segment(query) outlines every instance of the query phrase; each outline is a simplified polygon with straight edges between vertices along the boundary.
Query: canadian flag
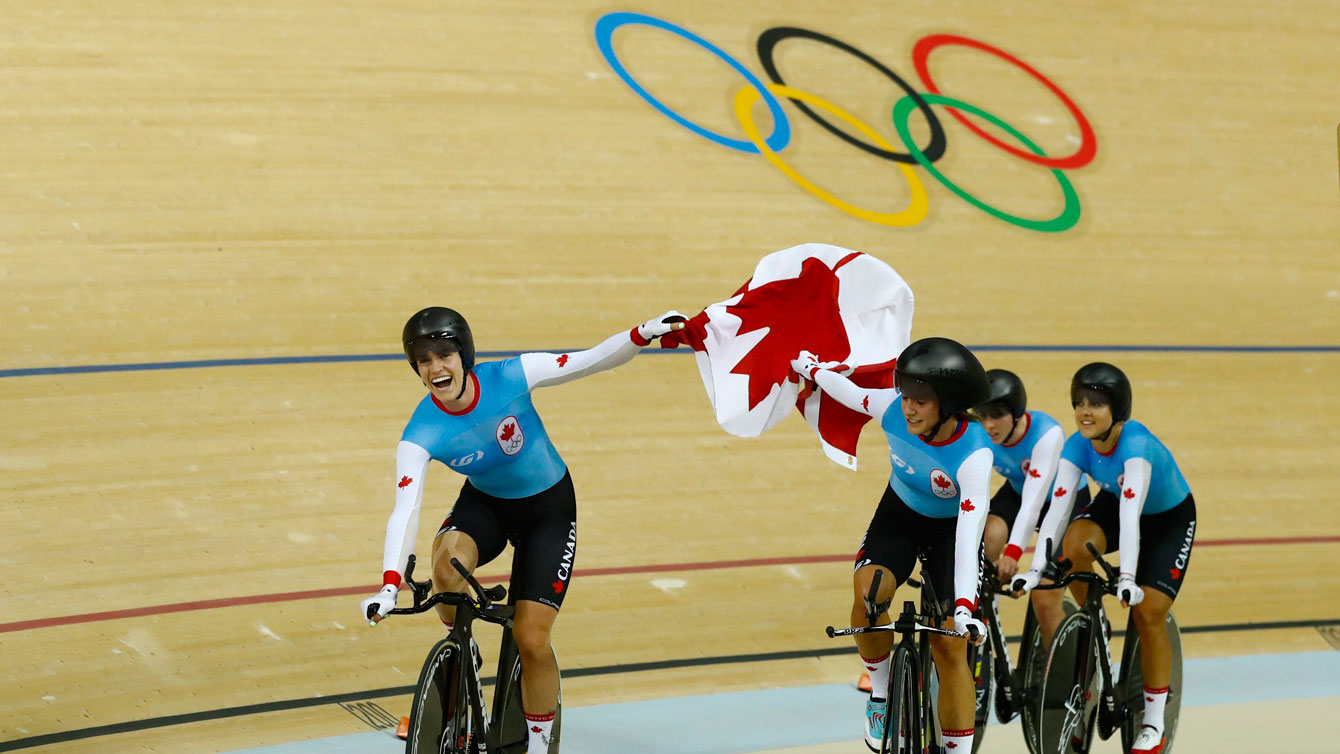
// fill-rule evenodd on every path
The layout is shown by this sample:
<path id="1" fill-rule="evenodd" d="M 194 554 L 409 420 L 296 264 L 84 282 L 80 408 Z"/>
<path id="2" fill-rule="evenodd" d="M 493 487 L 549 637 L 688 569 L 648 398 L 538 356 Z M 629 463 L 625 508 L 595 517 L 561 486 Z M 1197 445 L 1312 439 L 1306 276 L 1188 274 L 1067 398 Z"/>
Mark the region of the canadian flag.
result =
<path id="1" fill-rule="evenodd" d="M 909 343 L 914 304 L 911 288 L 889 265 L 865 253 L 826 244 L 808 243 L 769 254 L 757 264 L 753 277 L 729 299 L 709 306 L 689 321 L 683 330 L 661 337 L 662 347 L 673 348 L 682 343 L 692 347 L 718 423 L 729 433 L 745 437 L 757 436 L 782 420 L 795 405 L 820 438 L 825 454 L 842 467 L 857 469 L 856 442 L 868 417 L 807 386 L 791 368 L 791 361 L 804 349 L 824 361 L 837 361 L 853 369 L 846 374 L 858 385 L 870 388 L 892 388 L 895 359 Z"/>

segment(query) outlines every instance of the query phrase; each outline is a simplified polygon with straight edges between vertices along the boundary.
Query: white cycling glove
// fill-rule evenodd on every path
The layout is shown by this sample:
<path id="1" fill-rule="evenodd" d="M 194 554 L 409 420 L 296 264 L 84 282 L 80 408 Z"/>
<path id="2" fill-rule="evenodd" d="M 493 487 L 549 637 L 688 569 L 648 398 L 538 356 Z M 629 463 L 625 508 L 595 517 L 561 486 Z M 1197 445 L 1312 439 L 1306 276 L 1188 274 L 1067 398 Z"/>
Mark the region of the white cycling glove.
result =
<path id="1" fill-rule="evenodd" d="M 1132 607 L 1139 604 L 1144 599 L 1144 593 L 1142 588 L 1135 583 L 1134 577 L 1130 574 L 1124 572 L 1119 575 L 1116 586 L 1116 596 L 1126 605 Z"/>
<path id="2" fill-rule="evenodd" d="M 962 635 L 968 638 L 971 643 L 975 645 L 981 644 L 986 635 L 986 629 L 983 622 L 973 617 L 967 608 L 960 606 L 955 609 L 954 616 L 955 629 Z"/>
<path id="3" fill-rule="evenodd" d="M 385 617 L 391 609 L 395 608 L 399 589 L 395 586 L 387 584 L 377 594 L 361 602 L 360 607 L 360 619 L 374 623 Z"/>
<path id="4" fill-rule="evenodd" d="M 687 318 L 679 312 L 672 310 L 660 316 L 643 323 L 637 327 L 638 335 L 647 342 L 683 328 Z"/>
<path id="5" fill-rule="evenodd" d="M 791 363 L 793 370 L 810 381 L 814 380 L 815 373 L 819 370 L 831 370 L 843 373 L 851 370 L 840 362 L 834 361 L 820 362 L 814 354 L 808 351 L 802 351 Z"/>
<path id="6" fill-rule="evenodd" d="M 1042 575 L 1040 570 L 1036 569 L 1030 569 L 1029 571 L 1019 574 L 1014 578 L 1012 586 L 1013 591 L 1018 594 L 1027 593 L 1037 586 Z"/>

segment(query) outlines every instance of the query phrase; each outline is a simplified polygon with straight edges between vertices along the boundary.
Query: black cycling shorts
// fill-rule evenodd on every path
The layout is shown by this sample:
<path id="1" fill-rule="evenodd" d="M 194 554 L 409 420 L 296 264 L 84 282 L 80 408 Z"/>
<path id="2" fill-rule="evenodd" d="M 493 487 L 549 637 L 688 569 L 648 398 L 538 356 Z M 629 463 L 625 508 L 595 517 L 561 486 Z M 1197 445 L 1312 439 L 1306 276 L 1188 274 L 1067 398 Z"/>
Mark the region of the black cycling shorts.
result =
<path id="1" fill-rule="evenodd" d="M 930 583 L 943 612 L 950 614 L 954 600 L 954 550 L 957 516 L 948 518 L 930 518 L 914 511 L 901 500 L 891 487 L 886 486 L 884 494 L 863 538 L 855 562 L 854 570 L 871 565 L 881 566 L 891 571 L 900 586 L 911 576 L 917 560 L 917 550 L 924 550 L 928 560 L 920 578 Z"/>
<path id="2" fill-rule="evenodd" d="M 564 477 L 550 488 L 531 496 L 514 499 L 497 498 L 479 491 L 467 479 L 451 512 L 441 526 L 438 535 L 448 531 L 461 531 L 473 539 L 479 551 L 479 567 L 499 557 L 508 541 L 515 547 L 509 591 L 515 599 L 535 601 L 559 609 L 565 597 L 572 573 L 576 549 L 576 500 L 570 473 L 565 473 Z"/>
<path id="3" fill-rule="evenodd" d="M 1006 480 L 991 499 L 989 514 L 997 516 L 1004 520 L 1008 530 L 1012 532 L 1015 521 L 1021 508 L 1022 502 L 1020 494 L 1016 492 L 1010 483 Z M 1072 521 L 1085 506 L 1090 502 L 1090 492 L 1088 484 L 1080 488 L 1071 511 Z M 1050 506 L 1050 499 L 1045 499 L 1034 528 L 1036 532 L 1045 518 Z"/>
<path id="4" fill-rule="evenodd" d="M 1152 587 L 1175 599 L 1186 576 L 1194 540 L 1196 513 L 1194 498 L 1189 494 L 1184 500 L 1165 512 L 1140 516 L 1139 553 L 1135 578 L 1137 584 L 1143 587 Z M 1094 498 L 1093 502 L 1076 517 L 1091 520 L 1101 528 L 1107 541 L 1105 554 L 1118 549 L 1120 532 L 1119 502 L 1115 494 L 1103 490 Z"/>

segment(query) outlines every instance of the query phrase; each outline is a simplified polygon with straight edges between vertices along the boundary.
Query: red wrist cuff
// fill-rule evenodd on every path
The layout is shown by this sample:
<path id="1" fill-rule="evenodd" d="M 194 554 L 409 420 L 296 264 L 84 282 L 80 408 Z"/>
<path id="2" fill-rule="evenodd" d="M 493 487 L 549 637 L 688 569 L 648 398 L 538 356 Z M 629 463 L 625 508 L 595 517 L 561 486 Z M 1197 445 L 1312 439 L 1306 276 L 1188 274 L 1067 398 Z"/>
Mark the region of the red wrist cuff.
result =
<path id="1" fill-rule="evenodd" d="M 1023 549 L 1014 544 L 1010 544 L 1004 549 L 1003 554 L 1017 561 L 1018 561 L 1023 553 Z"/>
<path id="2" fill-rule="evenodd" d="M 386 570 L 383 575 L 383 586 L 391 585 L 399 588 L 402 582 L 401 576 L 396 570 Z"/>
<path id="3" fill-rule="evenodd" d="M 649 345 L 651 341 L 648 339 L 642 337 L 639 331 L 639 326 L 634 326 L 630 332 L 630 340 L 636 345 L 640 347 L 644 347 Z"/>
<path id="4" fill-rule="evenodd" d="M 966 608 L 970 613 L 976 610 L 976 602 L 961 598 L 954 603 L 955 609 L 962 607 Z"/>

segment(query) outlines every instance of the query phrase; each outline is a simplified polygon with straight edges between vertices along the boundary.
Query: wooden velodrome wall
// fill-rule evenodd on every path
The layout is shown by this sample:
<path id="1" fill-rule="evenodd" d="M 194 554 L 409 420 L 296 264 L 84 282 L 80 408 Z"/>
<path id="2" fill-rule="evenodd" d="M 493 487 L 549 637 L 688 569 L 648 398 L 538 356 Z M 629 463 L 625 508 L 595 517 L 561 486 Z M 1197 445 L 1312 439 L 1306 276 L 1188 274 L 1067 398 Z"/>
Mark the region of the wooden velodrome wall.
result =
<path id="1" fill-rule="evenodd" d="M 940 334 L 987 347 L 1042 346 L 1041 350 L 982 350 L 984 363 L 1020 372 L 1036 405 L 1072 426 L 1065 390 L 1072 370 L 1093 358 L 1117 361 L 1134 379 L 1136 414 L 1172 447 L 1199 500 L 1198 550 L 1178 613 L 1185 626 L 1340 619 L 1335 558 L 1340 364 L 1340 212 L 1336 211 L 1337 23 L 1334 3 L 859 3 L 779 1 L 760 8 L 695 0 L 630 8 L 586 2 L 56 2 L 0 7 L 0 529 L 3 539 L 0 749 L 99 725 L 407 685 L 438 626 L 431 618 L 366 629 L 354 611 L 377 578 L 398 433 L 423 388 L 394 357 L 404 317 L 426 304 L 450 304 L 469 315 L 481 351 L 582 348 L 671 307 L 692 312 L 733 292 L 764 253 L 811 240 L 861 249 L 893 264 L 917 292 L 916 336 Z M 754 441 L 729 437 L 715 427 L 691 357 L 653 354 L 612 373 L 537 394 L 536 401 L 577 482 L 581 515 L 578 576 L 555 636 L 565 668 L 833 647 L 819 631 L 847 614 L 849 563 L 888 472 L 881 436 L 867 432 L 858 474 L 833 467 L 797 419 Z M 763 77 L 754 42 L 771 26 L 815 29 L 869 53 L 924 93 L 911 59 L 918 39 L 947 32 L 985 41 L 1029 63 L 1071 96 L 1095 130 L 1096 158 L 1066 172 L 1082 209 L 1075 227 L 1051 234 L 1019 228 L 976 209 L 917 166 L 930 200 L 925 220 L 904 229 L 869 223 L 810 196 L 761 157 L 712 144 L 653 110 L 610 71 L 592 35 L 601 15 L 639 10 L 694 31 Z M 631 25 L 614 32 L 615 49 L 635 79 L 680 114 L 730 138 L 744 138 L 730 108 L 742 77 L 696 44 L 661 29 Z M 1003 118 L 1053 156 L 1081 147 L 1076 119 L 1044 85 L 996 55 L 952 45 L 929 57 L 940 91 Z M 216 751 L 356 730 L 362 724 L 330 704 L 65 742 L 61 750 Z M 841 658 L 719 665 L 570 680 L 568 705 L 851 678 L 852 662 Z M 966 190 L 1010 214 L 1049 219 L 1064 210 L 1059 178 L 978 138 L 936 105 L 948 147 L 936 167 Z M 896 166 L 846 144 L 785 104 L 793 142 L 781 155 L 802 174 L 855 206 L 897 213 L 912 195 Z M 835 47 L 804 39 L 780 43 L 776 57 L 788 83 L 840 105 L 900 146 L 888 113 L 902 93 L 876 70 Z M 1325 646 L 1311 629 L 1197 633 L 1187 650 L 1200 656 Z M 460 479 L 437 466 L 428 480 L 420 553 L 453 500 Z M 66 367 L 222 360 L 235 365 L 78 372 Z M 1190 348 L 1068 351 L 1054 347 L 1134 345 Z M 384 360 L 341 362 L 306 357 L 381 353 Z M 925 118 L 912 116 L 913 135 L 926 144 Z M 753 111 L 766 135 L 772 122 L 761 103 Z"/>

